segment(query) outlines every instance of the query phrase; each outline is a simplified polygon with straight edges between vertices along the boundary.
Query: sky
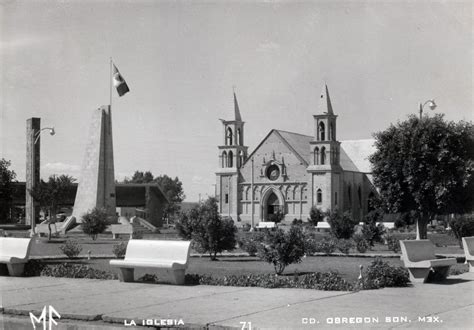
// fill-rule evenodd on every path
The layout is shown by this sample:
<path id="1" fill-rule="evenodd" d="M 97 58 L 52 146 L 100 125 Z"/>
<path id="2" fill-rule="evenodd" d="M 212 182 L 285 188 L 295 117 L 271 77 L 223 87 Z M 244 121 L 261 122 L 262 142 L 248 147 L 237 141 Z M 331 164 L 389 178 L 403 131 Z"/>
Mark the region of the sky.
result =
<path id="1" fill-rule="evenodd" d="M 224 144 L 220 119 L 233 119 L 233 86 L 236 92 L 245 126 L 244 141 L 251 152 L 272 128 L 313 135 L 313 115 L 318 113 L 318 98 L 324 84 L 328 85 L 334 111 L 338 116 L 338 140 L 365 139 L 412 114 L 418 114 L 419 103 L 434 98 L 438 106 L 433 112 L 445 114 L 446 120 L 473 120 L 473 33 L 472 24 L 473 6 L 471 1 L 241 1 L 220 2 L 204 1 L 30 1 L 0 0 L 0 157 L 10 160 L 20 182 L 25 180 L 26 137 L 26 119 L 40 116 L 42 127 L 55 127 L 56 135 L 41 134 L 41 175 L 43 179 L 53 174 L 69 174 L 79 179 L 92 112 L 101 105 L 109 103 L 110 56 L 132 91 L 120 98 L 114 90 L 112 105 L 115 175 L 118 180 L 131 176 L 135 170 L 150 171 L 155 175 L 179 176 L 188 202 L 214 195 L 215 173 L 218 166 L 218 145 Z M 425 114 L 434 115 L 427 107 Z"/>

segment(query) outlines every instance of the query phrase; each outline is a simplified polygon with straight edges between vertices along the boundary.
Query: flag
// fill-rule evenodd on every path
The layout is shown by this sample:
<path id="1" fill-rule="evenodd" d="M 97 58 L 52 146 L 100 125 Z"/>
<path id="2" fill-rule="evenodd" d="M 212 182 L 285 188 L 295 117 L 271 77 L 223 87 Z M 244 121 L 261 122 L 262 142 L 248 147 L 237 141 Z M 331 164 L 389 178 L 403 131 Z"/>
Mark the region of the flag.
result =
<path id="1" fill-rule="evenodd" d="M 128 86 L 124 79 L 120 73 L 114 63 L 113 65 L 113 84 L 117 91 L 120 97 L 130 91 Z"/>

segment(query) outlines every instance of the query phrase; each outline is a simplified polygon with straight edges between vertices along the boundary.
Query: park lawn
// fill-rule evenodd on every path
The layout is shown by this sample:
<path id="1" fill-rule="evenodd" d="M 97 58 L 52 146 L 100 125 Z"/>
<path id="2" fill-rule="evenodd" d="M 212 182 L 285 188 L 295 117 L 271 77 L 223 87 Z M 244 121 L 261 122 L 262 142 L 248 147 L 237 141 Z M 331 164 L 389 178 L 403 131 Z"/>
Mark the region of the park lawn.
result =
<path id="1" fill-rule="evenodd" d="M 192 257 L 189 261 L 189 265 L 186 273 L 190 274 L 211 275 L 217 277 L 222 277 L 232 275 L 261 274 L 274 274 L 274 270 L 272 265 L 264 262 L 255 257 L 222 257 L 217 261 L 212 261 L 207 257 Z M 326 272 L 333 271 L 338 273 L 349 282 L 356 281 L 360 273 L 360 264 L 366 269 L 375 258 L 342 257 L 324 256 L 305 257 L 301 263 L 289 265 L 284 271 L 283 276 L 292 276 L 296 274 L 301 274 L 313 272 Z M 49 264 L 57 264 L 67 262 L 87 264 L 96 269 L 112 272 L 118 274 L 118 270 L 109 266 L 109 259 L 78 260 L 74 261 L 65 259 L 63 260 L 57 260 L 45 261 Z M 157 274 L 160 279 L 162 275 L 166 278 L 165 272 L 151 268 L 137 268 L 135 271 L 135 280 L 146 274 Z M 383 260 L 394 266 L 403 266 L 399 258 L 383 258 Z M 451 269 L 461 271 L 467 271 L 467 266 L 463 264 L 457 264 Z"/>

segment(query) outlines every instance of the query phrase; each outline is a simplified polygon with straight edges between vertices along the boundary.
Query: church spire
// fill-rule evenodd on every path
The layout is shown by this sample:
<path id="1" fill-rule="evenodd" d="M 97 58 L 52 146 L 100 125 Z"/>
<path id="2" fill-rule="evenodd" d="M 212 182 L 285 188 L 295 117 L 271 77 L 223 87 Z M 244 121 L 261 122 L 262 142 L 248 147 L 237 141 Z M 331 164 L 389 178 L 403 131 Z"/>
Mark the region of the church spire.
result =
<path id="1" fill-rule="evenodd" d="M 334 115 L 330 98 L 327 85 L 325 84 L 320 96 L 320 109 L 321 113 L 325 114 Z"/>
<path id="2" fill-rule="evenodd" d="M 242 121 L 242 120 L 238 103 L 235 91 L 235 87 L 233 92 L 234 100 L 234 105 L 235 117 L 235 121 Z"/>

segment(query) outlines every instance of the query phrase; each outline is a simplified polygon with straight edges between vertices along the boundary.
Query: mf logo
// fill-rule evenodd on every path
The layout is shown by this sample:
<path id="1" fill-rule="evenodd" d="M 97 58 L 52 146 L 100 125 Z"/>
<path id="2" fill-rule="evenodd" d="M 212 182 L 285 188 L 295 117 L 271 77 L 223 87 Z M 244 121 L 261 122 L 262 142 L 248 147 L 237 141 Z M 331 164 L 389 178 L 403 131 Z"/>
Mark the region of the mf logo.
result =
<path id="1" fill-rule="evenodd" d="M 43 330 L 47 330 L 45 329 L 51 330 L 52 328 L 52 324 L 56 325 L 58 324 L 54 319 L 54 317 L 61 318 L 60 314 L 55 310 L 53 306 L 44 306 L 44 307 L 41 314 L 39 318 L 38 318 L 30 312 L 29 314 L 34 329 L 36 329 L 36 325 L 35 322 L 38 323 L 43 323 Z M 48 329 L 46 326 L 48 320 Z"/>

